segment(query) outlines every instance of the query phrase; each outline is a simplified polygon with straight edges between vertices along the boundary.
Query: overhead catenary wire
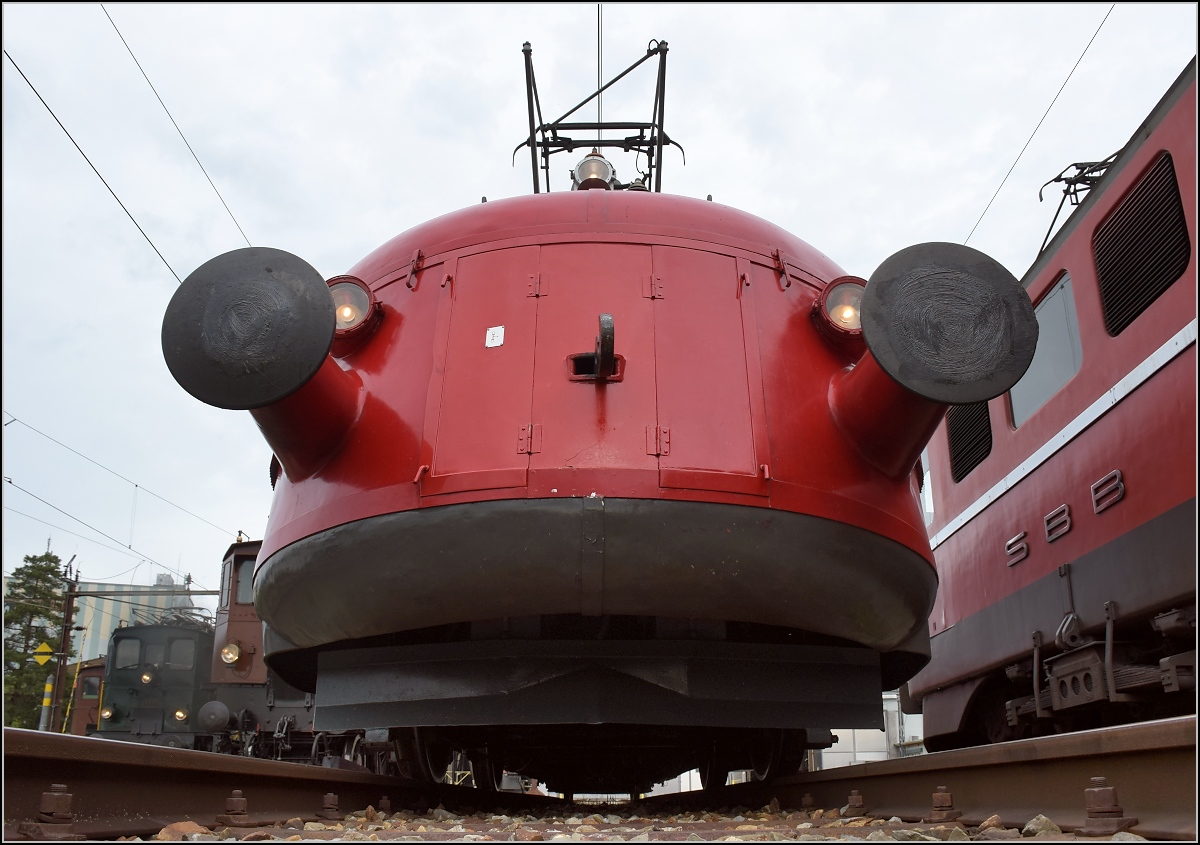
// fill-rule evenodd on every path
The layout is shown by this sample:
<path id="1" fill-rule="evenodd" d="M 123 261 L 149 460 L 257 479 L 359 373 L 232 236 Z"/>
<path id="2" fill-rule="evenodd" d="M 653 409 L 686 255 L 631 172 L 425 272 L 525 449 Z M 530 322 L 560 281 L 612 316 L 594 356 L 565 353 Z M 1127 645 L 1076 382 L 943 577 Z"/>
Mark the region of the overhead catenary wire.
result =
<path id="1" fill-rule="evenodd" d="M 1095 31 L 1064 81 L 1016 158 L 963 243 L 966 245 L 984 217 L 1018 163 L 1042 124 L 1076 70 L 1113 10 L 1117 4 L 1113 3 Z"/>
<path id="2" fill-rule="evenodd" d="M 85 153 L 31 82 L 8 52 L 4 50 L 4 54 L 63 131 L 123 210 L 177 281 L 181 285 L 182 281 L 156 246 Z"/>
<path id="3" fill-rule="evenodd" d="M 109 14 L 102 2 L 101 7 L 116 32 L 161 105 L 211 186 L 248 246 L 252 245 L 230 209 L 180 128 L 151 81 L 130 46 Z"/>
<path id="4" fill-rule="evenodd" d="M 56 511 L 102 536 L 120 545 L 120 541 L 100 530 L 15 483 L 11 477 L 4 477 L 4 482 L 39 501 Z M 135 549 L 131 545 L 127 547 L 147 561 L 180 578 L 184 577 L 182 573 Z M 197 581 L 192 580 L 195 584 L 203 589 L 208 589 Z"/>
<path id="5" fill-rule="evenodd" d="M 2 412 L 11 417 L 9 421 L 3 424 L 4 428 L 15 422 L 48 440 L 82 458 L 131 485 L 137 490 L 139 490 L 216 529 L 227 535 L 236 533 L 224 528 L 157 494 L 145 487 L 125 477 L 119 473 L 43 432 L 6 411 Z"/>
<path id="6" fill-rule="evenodd" d="M 3 509 L 27 518 L 52 528 L 100 546 L 108 550 L 124 555 L 141 559 L 141 554 L 136 554 L 125 548 L 117 548 L 69 530 L 62 527 L 17 510 L 5 505 Z"/>

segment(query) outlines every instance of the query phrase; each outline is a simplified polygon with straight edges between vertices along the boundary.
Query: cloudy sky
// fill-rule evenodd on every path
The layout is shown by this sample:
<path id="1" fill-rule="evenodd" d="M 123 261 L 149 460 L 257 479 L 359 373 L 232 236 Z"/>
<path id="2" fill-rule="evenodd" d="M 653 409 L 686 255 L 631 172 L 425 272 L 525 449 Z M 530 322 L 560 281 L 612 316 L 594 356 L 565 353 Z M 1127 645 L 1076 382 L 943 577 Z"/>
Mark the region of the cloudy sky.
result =
<path id="1" fill-rule="evenodd" d="M 779 224 L 817 247 L 851 273 L 867 277 L 887 255 L 914 242 L 965 240 L 1111 5 L 735 6 L 605 5 L 603 62 L 607 78 L 643 54 L 652 37 L 670 42 L 665 128 L 688 152 L 667 154 L 663 190 L 733 205 Z M 253 245 L 292 250 L 328 277 L 343 272 L 378 244 L 421 221 L 471 204 L 530 192 L 529 159 L 510 155 L 527 131 L 521 43 L 531 41 L 546 118 L 554 118 L 595 89 L 596 5 L 383 6 L 110 4 L 106 7 Z M 165 566 L 214 588 L 221 555 L 239 529 L 260 538 L 270 508 L 269 453 L 248 414 L 204 407 L 175 384 L 161 359 L 160 320 L 177 282 L 10 63 L 3 58 L 3 562 L 6 575 L 47 545 L 89 578 L 149 584 Z M 2 43 L 181 278 L 212 256 L 246 245 L 99 5 L 5 4 Z M 1196 52 L 1195 5 L 1117 4 L 970 241 L 1020 276 L 1033 260 L 1060 195 L 1038 204 L 1037 188 L 1071 162 L 1101 159 L 1120 148 Z M 606 119 L 647 120 L 652 106 L 653 64 L 649 62 L 605 97 Z M 555 157 L 557 189 L 574 161 Z M 617 156 L 618 177 L 631 178 L 633 161 Z"/>

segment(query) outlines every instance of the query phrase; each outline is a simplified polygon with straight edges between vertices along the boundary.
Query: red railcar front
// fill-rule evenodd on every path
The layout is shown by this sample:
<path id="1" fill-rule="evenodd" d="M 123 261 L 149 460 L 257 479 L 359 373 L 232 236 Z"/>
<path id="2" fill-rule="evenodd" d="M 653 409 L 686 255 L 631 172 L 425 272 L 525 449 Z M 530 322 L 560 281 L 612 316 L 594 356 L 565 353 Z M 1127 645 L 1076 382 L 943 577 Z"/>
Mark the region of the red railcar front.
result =
<path id="1" fill-rule="evenodd" d="M 319 730 L 391 729 L 402 761 L 413 758 L 433 778 L 461 750 L 483 771 L 519 770 L 563 790 L 632 791 L 696 766 L 720 783 L 727 769 L 753 767 L 764 775 L 801 765 L 804 748 L 829 745 L 831 726 L 882 727 L 880 693 L 907 680 L 928 658 L 927 618 L 937 584 L 918 499 L 917 457 L 949 405 L 984 401 L 1016 383 L 1033 356 L 1038 330 L 1028 297 L 1009 273 L 982 253 L 952 244 L 923 244 L 896 252 L 864 283 L 788 232 L 737 209 L 620 183 L 596 150 L 574 170 L 575 190 L 482 203 L 412 228 L 328 283 L 299 257 L 254 247 L 215 257 L 190 275 L 173 298 L 163 325 L 163 351 L 174 376 L 195 397 L 221 407 L 250 410 L 274 453 L 275 500 L 253 581 L 268 663 L 292 684 L 317 693 Z"/>

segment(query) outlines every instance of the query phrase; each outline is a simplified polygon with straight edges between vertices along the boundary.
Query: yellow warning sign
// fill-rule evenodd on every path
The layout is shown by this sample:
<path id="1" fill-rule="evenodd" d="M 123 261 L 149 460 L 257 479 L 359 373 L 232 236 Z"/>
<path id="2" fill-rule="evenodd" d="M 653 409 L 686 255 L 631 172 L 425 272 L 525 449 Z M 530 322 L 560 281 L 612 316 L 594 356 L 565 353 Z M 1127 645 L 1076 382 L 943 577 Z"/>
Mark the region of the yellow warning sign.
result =
<path id="1" fill-rule="evenodd" d="M 44 642 L 34 650 L 34 658 L 38 663 L 40 665 L 44 665 L 50 660 L 53 655 L 53 649 L 46 643 Z"/>

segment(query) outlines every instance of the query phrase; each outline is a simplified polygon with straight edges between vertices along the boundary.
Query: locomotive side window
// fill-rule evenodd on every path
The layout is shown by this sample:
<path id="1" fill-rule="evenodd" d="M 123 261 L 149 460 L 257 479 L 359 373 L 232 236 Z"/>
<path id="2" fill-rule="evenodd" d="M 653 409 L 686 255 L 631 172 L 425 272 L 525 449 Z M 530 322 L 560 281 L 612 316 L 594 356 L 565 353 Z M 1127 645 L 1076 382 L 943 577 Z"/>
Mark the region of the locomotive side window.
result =
<path id="1" fill-rule="evenodd" d="M 121 669 L 138 668 L 140 659 L 140 641 L 135 638 L 123 638 L 117 640 L 114 668 Z"/>
<path id="2" fill-rule="evenodd" d="M 946 420 L 950 457 L 951 473 L 955 482 L 960 482 L 989 455 L 992 447 L 992 437 L 988 409 L 988 402 L 984 401 L 965 405 L 951 407 L 946 415 Z"/>
<path id="3" fill-rule="evenodd" d="M 240 559 L 236 565 L 237 580 L 236 597 L 237 603 L 246 604 L 253 603 L 253 584 L 252 580 L 254 563 L 254 559 Z"/>
<path id="4" fill-rule="evenodd" d="M 1146 173 L 1093 235 L 1093 248 L 1106 331 L 1116 337 L 1184 273 L 1190 260 L 1190 240 L 1172 160 L 1169 152 L 1163 151 Z"/>
<path id="5" fill-rule="evenodd" d="M 220 592 L 219 607 L 223 608 L 228 606 L 229 602 L 229 584 L 231 573 L 228 561 L 222 567 L 220 586 Z"/>
<path id="6" fill-rule="evenodd" d="M 179 669 L 184 670 L 193 668 L 195 652 L 195 641 L 190 639 L 173 639 L 170 643 L 166 669 Z"/>
<path id="7" fill-rule="evenodd" d="M 154 668 L 163 668 L 166 650 L 166 643 L 150 643 L 146 645 L 144 663 Z"/>
<path id="8" fill-rule="evenodd" d="M 100 683 L 100 676 L 87 676 L 82 679 L 82 684 L 81 697 L 84 699 L 95 699 L 99 697 Z"/>
<path id="9" fill-rule="evenodd" d="M 1069 274 L 1063 274 L 1059 281 L 1040 302 L 1035 310 L 1039 326 L 1039 333 L 1036 352 L 1028 370 L 1010 392 L 1013 427 L 1019 427 L 1081 369 L 1082 351 L 1075 305 Z"/>
<path id="10" fill-rule="evenodd" d="M 932 475 L 930 469 L 928 446 L 921 452 L 920 463 L 924 476 L 921 488 L 921 499 L 925 525 L 928 526 L 932 524 L 935 513 L 932 492 Z"/>

